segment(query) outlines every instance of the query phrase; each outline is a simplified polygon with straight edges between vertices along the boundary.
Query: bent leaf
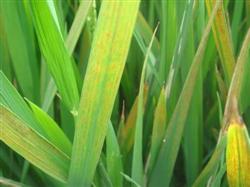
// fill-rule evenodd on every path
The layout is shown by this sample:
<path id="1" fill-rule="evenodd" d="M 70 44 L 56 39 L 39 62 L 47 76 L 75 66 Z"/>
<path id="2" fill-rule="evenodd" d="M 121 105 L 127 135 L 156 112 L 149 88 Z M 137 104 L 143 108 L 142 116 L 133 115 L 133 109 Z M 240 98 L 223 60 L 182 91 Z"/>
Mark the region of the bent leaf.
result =
<path id="1" fill-rule="evenodd" d="M 0 140 L 6 144 L 12 149 L 18 153 L 31 163 L 48 174 L 62 182 L 66 182 L 67 178 L 70 158 L 63 153 L 56 147 L 43 137 L 33 130 L 23 121 L 5 107 L 2 105 L 0 105 L 0 130 L 1 128 L 0 136 Z"/>
<path id="2" fill-rule="evenodd" d="M 32 110 L 35 117 L 40 124 L 40 125 L 44 130 L 48 136 L 51 142 L 59 148 L 60 148 L 60 150 L 64 152 L 70 157 L 71 155 L 72 147 L 71 143 L 64 133 L 59 127 L 56 123 L 50 116 L 37 106 L 33 103 L 31 101 L 27 100 Z"/>
<path id="3" fill-rule="evenodd" d="M 36 32 L 41 50 L 44 57 L 51 73 L 54 79 L 63 101 L 70 111 L 75 115 L 77 110 L 79 101 L 79 97 L 76 79 L 73 68 L 72 64 L 72 60 L 66 47 L 60 31 L 56 24 L 48 6 L 47 1 L 31 1 L 31 6 L 33 14 L 33 21 Z"/>
<path id="4" fill-rule="evenodd" d="M 23 120 L 25 121 L 27 125 L 38 132 L 46 137 L 46 134 L 36 121 L 31 111 L 23 99 L 12 84 L 9 81 L 2 71 L 0 71 L 0 84 L 1 82 L 0 91 L 0 103 L 9 109 Z"/>

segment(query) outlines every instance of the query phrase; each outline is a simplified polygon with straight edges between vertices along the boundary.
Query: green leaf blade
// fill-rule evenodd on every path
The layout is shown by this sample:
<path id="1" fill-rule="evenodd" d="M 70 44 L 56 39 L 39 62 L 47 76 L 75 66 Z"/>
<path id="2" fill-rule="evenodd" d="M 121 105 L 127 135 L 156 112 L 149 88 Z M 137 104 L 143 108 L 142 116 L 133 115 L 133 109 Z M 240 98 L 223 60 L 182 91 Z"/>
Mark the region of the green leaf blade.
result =
<path id="1" fill-rule="evenodd" d="M 29 104 L 32 110 L 35 117 L 40 124 L 40 125 L 44 130 L 47 134 L 50 141 L 59 148 L 60 148 L 60 150 L 66 153 L 69 157 L 71 156 L 72 146 L 71 142 L 69 140 L 64 133 L 52 118 L 40 108 L 30 101 L 28 101 Z"/>
<path id="2" fill-rule="evenodd" d="M 113 186 L 120 187 L 124 186 L 123 185 L 123 177 L 122 175 L 123 171 L 122 160 L 122 156 L 119 149 L 119 145 L 117 139 L 114 129 L 111 123 L 109 123 L 109 125 L 106 140 L 106 145 L 107 149 L 106 153 L 107 167 L 107 172 L 112 182 Z"/>
<path id="3" fill-rule="evenodd" d="M 29 108 L 25 102 L 19 94 L 15 88 L 9 81 L 2 71 L 0 71 L 0 81 L 1 85 L 0 90 L 0 103 L 8 108 L 17 115 L 21 118 L 26 122 L 28 126 L 32 128 L 38 132 L 43 135 L 45 135 L 43 130 L 40 128 L 32 114 L 32 113 Z"/>
<path id="4" fill-rule="evenodd" d="M 216 7 L 215 7 L 207 25 L 202 38 L 199 46 L 188 74 L 185 83 L 174 112 L 169 123 L 165 136 L 165 140 L 162 144 L 157 161 L 151 175 L 149 182 L 149 186 L 154 186 L 158 185 L 163 186 L 169 186 L 173 172 L 174 167 L 181 140 L 185 122 L 187 117 L 188 111 L 193 93 L 196 81 L 201 63 L 204 53 L 209 34 L 212 24 L 213 19 L 217 10 L 219 6 L 219 3 L 216 3 Z M 158 178 L 162 178 L 161 182 Z"/>
<path id="5" fill-rule="evenodd" d="M 76 79 L 73 68 L 72 64 L 72 60 L 67 50 L 61 33 L 55 22 L 51 12 L 48 5 L 46 1 L 31 1 L 31 6 L 33 14 L 33 21 L 40 46 L 42 52 L 45 58 L 47 64 L 54 79 L 63 101 L 68 108 L 72 113 L 76 115 L 76 112 L 78 107 L 79 97 Z"/>
<path id="6" fill-rule="evenodd" d="M 125 63 L 132 34 L 135 23 L 140 1 L 122 2 L 124 1 L 103 1 L 101 7 L 98 20 L 87 70 L 85 77 L 80 105 L 78 113 L 73 147 L 72 158 L 69 176 L 69 186 L 90 186 L 98 160 L 100 156 L 101 150 L 107 129 L 108 121 L 110 117 L 123 70 Z"/>
<path id="7" fill-rule="evenodd" d="M 4 28 L 6 33 L 7 41 L 14 71 L 19 85 L 24 95 L 31 100 L 39 104 L 39 73 L 39 69 L 36 57 L 34 45 L 34 37 L 32 28 L 25 13 L 24 7 L 21 1 L 15 1 L 11 2 L 5 1 L 1 1 L 0 6 L 1 12 L 1 16 L 3 16 Z"/>
<path id="8" fill-rule="evenodd" d="M 10 111 L 2 105 L 0 107 L 0 127 L 1 131 L 0 136 L 0 140 L 7 144 L 10 147 L 26 159 L 46 173 L 59 180 L 62 182 L 66 182 L 68 173 L 69 161 L 69 157 L 64 154 L 60 151 L 52 144 L 46 140 L 46 139 L 30 128 L 23 121 Z"/>

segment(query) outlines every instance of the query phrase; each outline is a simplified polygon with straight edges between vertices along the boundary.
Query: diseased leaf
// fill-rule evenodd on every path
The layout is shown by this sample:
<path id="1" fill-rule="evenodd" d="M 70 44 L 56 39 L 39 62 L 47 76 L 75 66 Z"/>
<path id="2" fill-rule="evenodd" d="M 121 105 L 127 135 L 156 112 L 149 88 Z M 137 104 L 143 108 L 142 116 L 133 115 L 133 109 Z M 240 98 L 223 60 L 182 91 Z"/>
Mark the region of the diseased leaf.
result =
<path id="1" fill-rule="evenodd" d="M 214 24 L 213 25 L 213 33 L 217 49 L 219 53 L 225 77 L 225 79 L 228 86 L 232 77 L 235 64 L 234 50 L 233 45 L 231 34 L 229 30 L 229 26 L 228 26 L 225 13 L 224 6 L 220 6 L 220 7 L 216 15 Z M 212 9 L 212 8 L 215 4 L 216 0 L 206 0 L 206 4 L 209 15 L 211 15 Z M 219 2 L 223 5 L 223 0 Z"/>
<path id="2" fill-rule="evenodd" d="M 70 158 L 67 156 L 56 147 L 43 137 L 39 134 L 30 128 L 28 126 L 26 123 L 2 105 L 0 105 L 0 127 L 1 131 L 0 136 L 0 140 L 2 141 L 26 159 L 31 163 L 53 177 L 63 182 L 66 182 L 68 173 Z"/>
<path id="3" fill-rule="evenodd" d="M 101 8 L 93 42 L 91 52 L 83 86 L 78 114 L 76 121 L 76 125 L 71 164 L 69 175 L 69 186 L 90 186 L 100 156 L 108 125 L 118 88 L 124 67 L 136 19 L 140 1 L 112 1 L 104 0 L 101 5 Z"/>
<path id="4" fill-rule="evenodd" d="M 46 136 L 44 131 L 43 130 L 39 125 L 32 114 L 32 113 L 27 105 L 23 99 L 19 94 L 15 88 L 8 80 L 6 76 L 0 70 L 0 84 L 1 82 L 0 91 L 0 103 L 9 109 L 23 120 L 25 121 L 27 125 L 35 130 L 39 133 L 45 136 Z"/>
<path id="5" fill-rule="evenodd" d="M 250 186 L 250 175 L 249 171 L 250 169 L 250 144 L 249 137 L 245 124 L 239 124 L 235 122 L 234 123 L 230 125 L 228 129 L 227 148 L 226 156 L 227 168 L 227 177 L 229 184 L 229 186 L 233 187 L 236 186 Z"/>
<path id="6" fill-rule="evenodd" d="M 129 113 L 126 121 L 124 126 L 120 129 L 119 140 L 120 145 L 122 154 L 125 156 L 130 152 L 132 147 L 133 147 L 134 142 L 134 138 L 135 128 L 137 116 L 138 100 L 138 96 L 137 96 L 131 109 Z M 145 102 L 147 98 L 148 90 L 147 86 L 145 86 L 144 89 L 143 102 L 144 100 L 144 108 L 146 103 L 147 102 Z"/>
<path id="7" fill-rule="evenodd" d="M 152 169 L 155 162 L 156 162 L 158 153 L 159 153 L 160 147 L 161 144 L 164 138 L 164 133 L 166 129 L 167 125 L 167 114 L 166 105 L 167 107 L 166 101 L 164 89 L 162 89 L 155 111 L 154 116 L 153 130 L 152 131 L 151 146 L 148 161 L 148 168 L 146 168 L 150 173 Z"/>
<path id="8" fill-rule="evenodd" d="M 37 106 L 29 101 L 32 109 L 34 110 L 34 115 L 28 106 L 22 98 L 17 91 L 11 84 L 2 72 L 0 72 L 0 80 L 1 84 L 0 91 L 0 103 L 10 110 L 16 115 L 24 121 L 26 125 L 31 128 L 44 137 L 53 143 L 60 148 L 61 151 L 67 153 L 70 157 L 71 153 L 71 144 L 64 134 L 53 120 Z"/>
<path id="9" fill-rule="evenodd" d="M 242 83 L 242 79 L 244 75 L 242 74 L 242 70 L 246 64 L 250 40 L 250 29 L 249 29 L 242 46 L 242 48 L 239 56 L 237 62 L 232 79 L 228 93 L 223 119 L 221 133 L 220 131 L 220 136 L 218 140 L 217 146 L 211 158 L 208 163 L 202 171 L 198 178 L 196 180 L 193 186 L 201 186 L 206 184 L 209 178 L 217 167 L 218 163 L 222 156 L 222 154 L 226 147 L 226 141 L 227 135 L 226 130 L 228 127 L 228 121 L 232 114 L 232 108 L 235 109 L 235 103 L 240 96 L 240 90 Z"/>

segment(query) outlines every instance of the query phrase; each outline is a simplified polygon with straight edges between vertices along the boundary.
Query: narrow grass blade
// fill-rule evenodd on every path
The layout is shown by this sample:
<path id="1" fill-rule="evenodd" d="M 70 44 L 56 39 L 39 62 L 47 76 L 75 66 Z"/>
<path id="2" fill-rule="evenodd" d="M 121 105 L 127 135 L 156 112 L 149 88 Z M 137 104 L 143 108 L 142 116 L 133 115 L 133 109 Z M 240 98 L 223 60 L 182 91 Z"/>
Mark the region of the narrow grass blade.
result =
<path id="1" fill-rule="evenodd" d="M 247 58 L 249 54 L 250 42 L 250 28 L 249 28 L 244 40 L 242 46 L 240 53 L 238 57 L 237 62 L 230 86 L 228 93 L 227 100 L 224 113 L 223 129 L 221 130 L 225 130 L 226 129 L 228 124 L 227 123 L 228 119 L 229 119 L 232 107 L 235 97 L 237 100 L 239 99 L 242 87 L 244 75 L 244 73 L 243 75 L 244 69 L 247 63 Z"/>
<path id="2" fill-rule="evenodd" d="M 123 171 L 122 160 L 122 156 L 119 149 L 119 145 L 117 140 L 115 132 L 111 123 L 110 121 L 106 138 L 106 156 L 107 168 L 107 172 L 112 182 L 112 185 L 115 187 L 122 187 L 123 185 L 123 178 L 121 174 Z"/>
<path id="3" fill-rule="evenodd" d="M 237 65 L 236 65 L 234 73 L 233 78 L 231 85 L 232 85 L 230 91 L 231 93 L 232 91 L 232 95 L 239 97 L 242 87 L 242 86 L 244 75 L 242 72 L 244 72 L 244 69 L 247 63 L 248 63 L 247 59 L 249 55 L 250 43 L 250 28 L 249 28 L 244 39 L 241 49 L 240 53 L 237 59 Z"/>
<path id="4" fill-rule="evenodd" d="M 69 140 L 64 133 L 53 119 L 46 113 L 36 105 L 30 101 L 28 100 L 27 100 L 33 112 L 33 114 L 40 125 L 44 130 L 49 138 L 49 140 L 63 152 L 65 152 L 66 155 L 70 157 L 71 155 L 72 144 L 71 144 Z"/>
<path id="5" fill-rule="evenodd" d="M 108 121 L 111 116 L 111 114 L 122 73 L 125 63 L 132 34 L 136 19 L 140 1 L 132 1 L 128 2 L 120 1 L 105 1 L 102 2 L 93 42 L 91 52 L 83 86 L 81 100 L 77 117 L 71 164 L 69 175 L 69 186 L 90 186 L 92 181 L 95 170 L 98 162 L 108 126 Z"/>
<path id="6" fill-rule="evenodd" d="M 223 181 L 225 181 L 225 178 L 224 178 L 226 171 L 226 166 L 225 161 L 224 159 L 220 159 L 220 161 L 219 168 L 218 168 L 213 176 L 214 177 L 210 177 L 208 185 L 215 186 L 213 187 L 218 187 L 223 186 Z"/>
<path id="7" fill-rule="evenodd" d="M 70 142 L 73 142 L 74 133 L 75 127 L 75 123 L 74 118 L 63 103 L 60 103 L 60 123 L 61 121 L 60 125 L 66 136 L 69 138 Z"/>
<path id="8" fill-rule="evenodd" d="M 79 37 L 83 27 L 88 14 L 88 11 L 92 3 L 93 3 L 92 0 L 83 0 L 81 2 L 75 17 L 69 33 L 66 40 L 67 46 L 69 50 L 68 51 L 71 55 L 76 45 L 77 41 Z"/>
<path id="9" fill-rule="evenodd" d="M 97 166 L 97 167 L 94 180 L 92 184 L 93 186 L 108 187 L 114 187 L 111 180 L 110 179 L 106 169 L 103 163 L 103 160 L 105 159 L 101 159 Z M 103 156 L 102 154 L 102 158 L 104 158 Z"/>
<path id="10" fill-rule="evenodd" d="M 150 52 L 153 42 L 158 26 L 157 26 L 154 32 L 151 40 L 149 44 L 148 48 L 143 65 L 143 67 L 141 75 L 139 91 L 138 97 L 138 101 L 137 114 L 135 130 L 135 140 L 133 149 L 132 168 L 132 179 L 142 186 L 143 186 L 144 181 L 143 180 L 143 173 L 144 175 L 143 168 L 143 156 L 142 158 L 143 150 L 143 113 L 144 115 L 143 107 L 144 85 L 146 68 Z"/>
<path id="11" fill-rule="evenodd" d="M 202 94 L 203 87 L 202 85 L 203 81 L 201 71 L 202 73 L 202 66 L 199 70 L 196 80 L 194 91 L 190 104 L 191 107 L 189 109 L 186 120 L 183 135 L 182 147 L 184 158 L 184 164 L 186 180 L 187 186 L 189 186 L 193 183 L 197 176 L 200 169 L 202 158 L 202 136 L 203 132 L 202 125 L 202 117 L 203 111 L 202 102 L 202 98 L 203 92 Z M 188 28 L 188 36 L 186 43 L 183 47 L 185 50 L 182 58 L 181 59 L 182 63 L 180 67 L 180 71 L 181 81 L 178 85 L 183 85 L 187 77 L 188 71 L 192 63 L 195 53 L 195 43 L 196 45 L 195 39 L 197 31 L 191 23 Z M 200 37 L 196 39 L 199 41 L 202 37 L 202 33 L 200 33 Z M 169 97 L 169 102 L 174 99 Z M 202 6 L 201 2 L 198 6 Z M 180 165 L 175 166 L 180 168 Z M 172 95 L 176 98 L 175 94 Z M 204 62 L 202 59 L 202 65 Z M 177 91 L 178 95 L 179 93 L 178 89 Z M 204 28 L 202 28 L 203 33 Z M 169 112 L 170 114 L 171 107 Z M 208 46 L 208 44 L 205 45 Z M 205 59 L 205 53 L 204 56 Z"/>
<path id="12" fill-rule="evenodd" d="M 208 38 L 215 14 L 220 4 L 216 2 L 216 5 L 210 17 L 199 46 L 188 74 L 182 91 L 177 104 L 174 112 L 169 123 L 165 136 L 165 142 L 162 143 L 161 149 L 156 163 L 151 176 L 149 180 L 149 186 L 169 186 L 173 171 L 182 136 L 183 131 L 185 122 L 187 117 L 188 111 L 193 93 L 197 77 L 201 64 L 204 53 L 205 48 Z M 159 181 L 159 179 L 160 178 L 163 180 Z"/>
<path id="13" fill-rule="evenodd" d="M 54 79 L 63 101 L 68 108 L 72 112 L 73 116 L 77 114 L 78 103 L 79 101 L 79 97 L 76 79 L 73 68 L 72 64 L 72 60 L 64 44 L 64 39 L 63 41 L 62 35 L 50 11 L 47 1 L 31 1 L 31 5 L 33 16 L 33 21 L 41 50 L 45 58 L 47 64 Z"/>
<path id="14" fill-rule="evenodd" d="M 202 139 L 203 135 L 202 117 L 203 113 L 202 96 L 203 95 L 202 91 L 203 87 L 202 89 L 201 69 L 200 68 L 196 82 L 195 89 L 194 87 L 195 92 L 193 94 L 192 99 L 191 101 L 189 110 L 185 124 L 185 128 L 183 134 L 183 143 L 182 145 L 185 163 L 185 169 L 187 184 L 187 186 L 191 186 L 191 185 L 199 174 L 200 168 L 201 168 L 203 152 L 202 147 L 203 147 L 203 143 Z"/>
<path id="15" fill-rule="evenodd" d="M 227 95 L 227 91 L 228 91 L 227 87 L 223 79 L 221 72 L 216 68 L 216 69 L 215 73 L 218 86 L 219 91 L 221 96 L 221 98 L 223 102 L 224 103 L 225 103 Z"/>
<path id="16" fill-rule="evenodd" d="M 227 144 L 227 135 L 223 135 L 218 143 L 214 152 L 211 158 L 205 167 L 197 178 L 192 186 L 195 187 L 207 186 L 206 185 L 207 183 L 209 178 L 214 172 L 217 168 L 218 165 L 223 154 Z"/>
<path id="17" fill-rule="evenodd" d="M 123 173 L 122 174 L 123 176 L 126 181 L 130 182 L 133 186 L 138 187 L 142 187 L 140 185 L 129 176 Z"/>
<path id="18" fill-rule="evenodd" d="M 72 25 L 70 29 L 69 33 L 65 42 L 65 45 L 68 51 L 70 56 L 71 56 L 74 50 L 77 41 L 80 35 L 80 33 L 85 22 L 85 18 L 82 18 L 82 16 L 87 16 L 88 11 L 89 7 L 92 3 L 92 1 L 84 1 L 80 6 L 77 13 L 75 17 Z M 51 104 L 57 92 L 57 88 L 53 79 L 50 76 L 50 79 L 45 91 L 44 98 L 42 105 L 42 107 L 44 111 L 48 111 Z M 70 138 L 73 137 L 73 133 L 70 133 L 74 131 L 68 120 L 69 118 L 71 121 L 71 116 L 67 115 L 68 113 L 64 106 L 60 106 L 64 108 L 62 110 L 61 108 L 62 126 L 63 128 L 66 133 Z M 54 20 L 58 20 L 57 16 L 55 15 L 53 16 Z M 77 68 L 73 62 L 73 68 Z M 76 75 L 78 73 L 76 69 L 75 71 Z M 64 119 L 67 119 L 67 123 L 66 125 L 66 120 Z M 67 143 L 66 142 L 67 147 L 69 148 Z M 70 151 L 71 149 L 71 144 L 70 146 Z M 77 32 L 77 34 L 74 33 Z M 70 153 L 71 155 L 71 150 Z"/>
<path id="19" fill-rule="evenodd" d="M 12 149 L 14 150 L 26 159 L 31 163 L 53 177 L 63 182 L 66 182 L 68 173 L 69 164 L 70 158 L 63 153 L 52 144 L 45 139 L 40 135 L 30 128 L 29 128 L 27 124 L 6 108 L 2 105 L 0 105 L 0 127 L 1 131 L 0 135 L 0 139 Z"/>
<path id="20" fill-rule="evenodd" d="M 46 136 L 45 132 L 43 130 L 36 121 L 32 113 L 27 105 L 23 99 L 19 94 L 12 84 L 8 81 L 7 77 L 0 71 L 0 84 L 1 82 L 0 91 L 0 103 L 7 107 L 8 108 L 23 120 L 25 121 L 28 126 L 35 130 L 42 135 Z"/>
<path id="21" fill-rule="evenodd" d="M 157 64 L 157 59 L 159 55 L 156 55 L 154 51 L 153 52 L 153 48 L 150 52 L 149 59 L 149 64 L 148 69 L 146 75 L 149 76 L 145 78 L 148 79 L 152 78 L 150 77 L 155 77 L 155 78 L 158 82 L 159 85 L 160 83 L 160 79 L 158 75 L 156 65 L 157 67 L 156 62 Z M 142 51 L 145 56 L 147 52 L 147 48 L 148 44 L 143 41 L 147 39 L 142 37 L 140 32 L 139 31 L 134 33 L 135 38 Z M 158 52 L 159 54 L 159 51 Z"/>
<path id="22" fill-rule="evenodd" d="M 30 165 L 28 161 L 26 159 L 23 164 L 21 176 L 20 178 L 20 182 L 23 182 L 28 175 L 28 170 Z"/>
<path id="23" fill-rule="evenodd" d="M 127 154 L 128 154 L 132 147 L 134 142 L 134 137 L 135 127 L 137 115 L 138 101 L 138 97 L 136 97 L 136 98 L 129 113 L 126 121 L 124 125 L 124 126 L 121 127 L 119 135 L 119 142 L 121 149 L 121 151 L 124 156 Z"/>
<path id="24" fill-rule="evenodd" d="M 124 126 L 120 129 L 119 138 L 119 142 L 121 149 L 122 154 L 126 157 L 126 155 L 130 152 L 132 147 L 133 147 L 134 141 L 134 137 L 136 122 L 137 116 L 138 100 L 138 96 L 137 96 L 128 115 L 127 119 Z M 144 99 L 143 97 L 144 104 L 144 108 L 146 103 L 146 101 L 145 103 L 147 97 L 148 91 L 147 87 L 145 85 L 144 92 Z"/>
<path id="25" fill-rule="evenodd" d="M 199 40 L 202 36 L 202 34 L 205 27 L 205 4 L 204 0 L 199 0 L 195 2 L 195 8 L 199 9 L 195 13 L 195 17 L 196 15 L 197 22 L 195 22 L 195 28 L 197 28 L 196 33 L 197 31 L 198 38 Z"/>
<path id="26" fill-rule="evenodd" d="M 161 47 L 160 60 L 159 75 L 161 78 L 161 85 L 165 80 L 166 76 L 169 71 L 171 62 L 175 52 L 175 47 L 177 43 L 178 28 L 177 13 L 177 1 L 168 1 L 162 0 L 161 2 L 161 6 L 162 10 L 161 31 L 160 39 Z M 184 32 L 186 31 L 185 27 L 188 20 L 188 19 L 185 18 L 190 18 L 187 14 L 191 15 L 191 7 L 193 6 L 188 6 L 189 10 L 185 11 L 185 15 L 183 15 L 183 18 L 187 21 L 183 20 L 182 26 L 180 29 L 181 35 L 180 39 L 183 35 L 183 30 Z M 191 1 L 187 1 L 187 4 L 192 4 L 192 0 Z M 185 37 L 181 39 L 184 41 Z M 182 44 L 178 45 L 182 47 Z"/>
<path id="27" fill-rule="evenodd" d="M 25 14 L 24 5 L 23 7 L 22 1 L 15 1 L 11 2 L 7 1 L 1 1 L 0 5 L 1 15 L 3 19 L 4 24 L 4 28 L 6 32 L 7 39 L 9 50 L 11 56 L 13 68 L 19 85 L 24 95 L 35 103 L 39 103 L 39 69 L 36 57 L 36 52 L 34 46 L 34 34 L 31 26 Z"/>
<path id="28" fill-rule="evenodd" d="M 76 46 L 76 44 L 80 36 L 80 32 L 81 32 L 86 20 L 88 11 L 89 11 L 91 4 L 93 4 L 92 0 L 85 0 L 87 1 L 83 1 L 80 5 L 77 12 L 72 25 L 69 32 L 65 42 L 65 45 L 68 51 L 70 56 L 71 56 Z M 47 111 L 49 107 L 53 100 L 57 90 L 57 88 L 53 79 L 51 78 L 47 87 L 46 86 L 46 90 L 45 94 L 42 108 L 46 111 Z M 73 62 L 73 68 L 76 68 L 76 66 Z M 75 73 L 78 74 L 78 70 L 75 70 Z"/>
<path id="29" fill-rule="evenodd" d="M 229 30 L 229 27 L 227 23 L 224 7 L 222 6 L 221 6 L 217 13 L 213 27 L 213 32 L 216 45 L 217 49 L 218 50 L 226 81 L 226 82 L 228 86 L 232 77 L 235 64 L 234 50 L 233 45 L 231 34 Z M 206 0 L 206 4 L 209 15 L 211 14 L 213 5 L 214 5 L 216 1 L 214 0 Z M 223 4 L 222 0 L 220 4 Z"/>
<path id="30" fill-rule="evenodd" d="M 151 39 L 153 32 L 153 31 L 148 24 L 143 15 L 141 12 L 139 12 L 136 23 L 135 32 L 136 33 L 141 36 L 144 40 L 147 46 L 148 46 L 151 40 Z M 158 40 L 155 36 L 152 46 L 152 50 L 154 55 L 157 56 L 160 54 L 160 45 Z"/>
<path id="31" fill-rule="evenodd" d="M 57 88 L 53 79 L 51 78 L 48 83 L 45 89 L 44 96 L 42 103 L 42 104 L 41 108 L 45 111 L 47 112 L 49 109 L 52 103 L 57 92 Z"/>
<path id="32" fill-rule="evenodd" d="M 174 51 L 173 50 L 172 55 L 171 64 L 168 65 L 168 74 L 165 73 L 161 75 L 163 76 L 167 76 L 166 86 L 165 87 L 167 96 L 167 100 L 169 98 L 171 94 L 175 94 L 173 89 L 171 88 L 175 86 L 175 82 L 177 78 L 178 73 L 177 73 L 181 64 L 181 60 L 184 55 L 184 47 L 186 43 L 189 30 L 189 25 L 191 21 L 192 15 L 192 10 L 194 1 L 192 0 L 188 0 L 190 1 L 186 1 L 186 6 L 184 10 L 179 33 L 177 38 L 176 39 Z M 163 57 L 161 60 L 161 64 L 163 63 L 164 64 L 165 60 Z M 165 53 L 167 45 L 165 43 L 165 50 L 163 50 L 163 53 Z M 171 36 L 171 32 L 169 37 L 168 35 L 169 40 L 172 40 Z M 169 1 L 169 5 L 173 2 Z M 163 65 L 161 65 L 161 66 L 165 66 Z M 174 105 L 176 104 L 175 102 Z"/>
<path id="33" fill-rule="evenodd" d="M 146 172 L 149 173 L 150 173 L 152 169 L 155 162 L 156 162 L 157 156 L 159 152 L 161 143 L 162 143 L 164 136 L 164 132 L 166 131 L 167 123 L 167 116 L 166 105 L 167 107 L 165 95 L 164 88 L 163 88 L 159 97 L 157 105 L 155 110 L 154 117 L 153 128 L 152 132 L 151 145 L 150 151 L 148 159 L 148 168 L 146 168 Z"/>
<path id="34" fill-rule="evenodd" d="M 248 97 L 249 93 L 249 90 L 250 80 L 248 76 L 250 75 L 250 54 L 249 52 L 248 59 L 245 66 L 244 67 L 244 73 L 243 71 L 244 76 L 242 80 L 243 82 L 241 88 L 241 92 L 239 104 L 240 105 L 239 107 L 241 112 L 246 112 L 247 110 L 250 106 L 250 97 Z"/>
<path id="35" fill-rule="evenodd" d="M 239 36 L 240 29 L 241 25 L 240 27 L 241 21 L 240 23 L 243 13 L 242 15 L 244 6 L 244 1 L 240 0 L 240 1 L 235 2 L 234 11 L 232 21 L 231 27 L 232 37 L 233 43 L 236 50 L 237 50 L 237 46 L 239 38 L 240 34 Z"/>

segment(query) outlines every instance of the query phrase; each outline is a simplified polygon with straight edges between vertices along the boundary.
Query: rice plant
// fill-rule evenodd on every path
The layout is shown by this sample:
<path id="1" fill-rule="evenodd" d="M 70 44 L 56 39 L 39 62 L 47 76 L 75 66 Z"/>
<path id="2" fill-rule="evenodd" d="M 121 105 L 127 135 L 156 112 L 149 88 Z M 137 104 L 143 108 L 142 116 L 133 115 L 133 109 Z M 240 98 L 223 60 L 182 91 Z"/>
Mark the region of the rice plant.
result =
<path id="1" fill-rule="evenodd" d="M 196 187 L 214 186 L 250 187 L 250 141 L 249 137 L 250 109 L 250 0 L 0 0 L 0 174 L 0 186 L 69 187 L 166 187 L 170 186 L 177 187 L 189 186 Z"/>

